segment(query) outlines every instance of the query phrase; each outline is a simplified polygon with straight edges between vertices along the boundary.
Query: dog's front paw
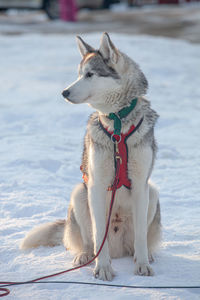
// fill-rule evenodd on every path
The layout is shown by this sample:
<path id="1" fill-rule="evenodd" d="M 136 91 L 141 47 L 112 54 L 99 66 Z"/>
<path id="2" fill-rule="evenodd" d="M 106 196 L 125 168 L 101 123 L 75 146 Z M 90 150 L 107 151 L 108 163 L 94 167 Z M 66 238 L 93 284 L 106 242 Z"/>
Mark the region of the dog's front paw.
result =
<path id="1" fill-rule="evenodd" d="M 91 259 L 92 261 L 93 256 L 90 254 L 86 252 L 82 252 L 82 253 L 77 254 L 74 259 L 73 261 L 73 265 L 76 266 L 82 265 L 88 263 Z"/>
<path id="2" fill-rule="evenodd" d="M 149 257 L 149 262 L 150 264 L 154 262 L 154 258 L 152 254 L 150 253 L 149 252 L 148 259 Z"/>
<path id="3" fill-rule="evenodd" d="M 135 275 L 146 276 L 153 276 L 154 274 L 153 270 L 148 263 L 137 263 L 136 261 L 135 270 L 134 268 L 134 273 Z"/>
<path id="4" fill-rule="evenodd" d="M 94 271 L 94 275 L 96 279 L 97 278 L 104 281 L 111 281 L 115 275 L 115 274 L 112 268 L 110 263 L 106 265 L 97 265 Z"/>

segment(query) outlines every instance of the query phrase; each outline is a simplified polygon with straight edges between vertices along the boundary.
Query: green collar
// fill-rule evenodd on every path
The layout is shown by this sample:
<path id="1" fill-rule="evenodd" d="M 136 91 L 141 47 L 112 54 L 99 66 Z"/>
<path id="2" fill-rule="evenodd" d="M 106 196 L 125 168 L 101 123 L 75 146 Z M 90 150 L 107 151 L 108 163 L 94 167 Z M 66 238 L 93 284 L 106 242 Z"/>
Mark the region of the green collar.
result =
<path id="1" fill-rule="evenodd" d="M 114 135 L 120 135 L 121 133 L 121 119 L 125 118 L 135 107 L 137 103 L 138 99 L 139 98 L 134 98 L 129 106 L 125 107 L 122 109 L 117 113 L 110 113 L 108 116 L 109 119 L 114 120 Z"/>

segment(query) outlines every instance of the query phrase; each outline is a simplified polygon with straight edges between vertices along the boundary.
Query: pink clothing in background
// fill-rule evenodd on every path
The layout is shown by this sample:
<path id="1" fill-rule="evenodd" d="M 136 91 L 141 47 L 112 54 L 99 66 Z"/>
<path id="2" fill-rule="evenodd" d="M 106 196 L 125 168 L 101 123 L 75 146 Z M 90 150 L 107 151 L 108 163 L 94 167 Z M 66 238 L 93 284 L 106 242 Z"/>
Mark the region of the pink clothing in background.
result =
<path id="1" fill-rule="evenodd" d="M 76 15 L 77 17 L 77 7 L 75 1 L 76 0 L 59 0 L 60 14 L 60 19 L 66 21 L 75 21 L 77 20 Z"/>

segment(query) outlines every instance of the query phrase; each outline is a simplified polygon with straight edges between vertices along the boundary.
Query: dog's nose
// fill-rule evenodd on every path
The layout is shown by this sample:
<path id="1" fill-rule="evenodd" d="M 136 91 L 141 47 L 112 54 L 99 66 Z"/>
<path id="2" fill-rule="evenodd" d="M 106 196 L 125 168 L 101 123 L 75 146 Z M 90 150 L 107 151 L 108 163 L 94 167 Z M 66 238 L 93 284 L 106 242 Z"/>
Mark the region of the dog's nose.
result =
<path id="1" fill-rule="evenodd" d="M 69 90 L 64 90 L 62 93 L 62 94 L 64 98 L 68 98 L 68 97 L 70 94 Z"/>

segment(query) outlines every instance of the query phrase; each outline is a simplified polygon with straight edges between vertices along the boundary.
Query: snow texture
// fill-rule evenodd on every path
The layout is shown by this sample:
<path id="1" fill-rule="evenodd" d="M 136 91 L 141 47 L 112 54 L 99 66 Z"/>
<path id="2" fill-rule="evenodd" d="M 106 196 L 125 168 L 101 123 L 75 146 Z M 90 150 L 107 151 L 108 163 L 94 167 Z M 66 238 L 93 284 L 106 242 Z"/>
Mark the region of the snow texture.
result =
<path id="1" fill-rule="evenodd" d="M 0 194 L 1 205 L 0 248 L 0 280 L 26 280 L 60 271 L 71 267 L 72 255 L 61 246 L 50 248 L 41 247 L 30 251 L 20 251 L 19 246 L 24 236 L 34 225 L 65 218 L 72 188 L 81 180 L 80 166 L 84 132 L 88 116 L 92 111 L 87 105 L 74 105 L 64 102 L 61 93 L 66 86 L 76 79 L 76 71 L 80 58 L 73 35 L 61 36 L 23 35 L 25 36 L 0 36 L 0 67 L 1 71 L 0 90 Z M 200 120 L 200 45 L 193 45 L 186 42 L 167 39 L 142 36 L 124 36 L 117 34 L 110 34 L 118 47 L 138 62 L 149 80 L 150 87 L 148 97 L 152 102 L 152 107 L 161 115 L 155 132 L 159 147 L 157 159 L 152 178 L 160 190 L 163 232 L 163 241 L 161 249 L 157 254 L 153 265 L 155 277 L 141 277 L 133 275 L 133 261 L 131 257 L 111 260 L 116 273 L 113 284 L 138 285 L 200 285 L 200 198 L 200 163 L 200 138 L 199 134 Z M 147 290 L 142 288 L 137 290 L 122 288 L 100 287 L 64 284 L 37 284 L 39 285 L 11 287 L 11 293 L 6 299 L 38 299 L 42 300 L 87 299 L 169 299 L 200 299 L 200 289 L 160 289 Z M 92 276 L 93 265 L 58 277 L 54 280 L 63 280 L 100 282 Z M 93 45 L 99 45 L 100 32 L 83 36 Z"/>

